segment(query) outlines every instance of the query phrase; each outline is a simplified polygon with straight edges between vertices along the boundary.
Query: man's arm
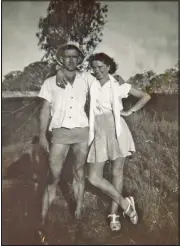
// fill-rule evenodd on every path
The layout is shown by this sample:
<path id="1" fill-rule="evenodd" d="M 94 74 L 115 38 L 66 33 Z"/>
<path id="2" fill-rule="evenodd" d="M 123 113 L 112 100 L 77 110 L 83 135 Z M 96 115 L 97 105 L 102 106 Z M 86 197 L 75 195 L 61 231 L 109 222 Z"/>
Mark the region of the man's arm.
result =
<path id="1" fill-rule="evenodd" d="M 46 100 L 45 99 L 40 113 L 40 133 L 39 131 L 40 135 L 40 144 L 48 153 L 49 151 L 49 146 L 46 136 L 47 129 L 49 124 L 50 112 L 50 103 Z"/>
<path id="2" fill-rule="evenodd" d="M 57 71 L 56 78 L 56 85 L 60 87 L 65 89 L 66 86 L 68 82 L 67 81 L 65 77 L 63 68 L 61 68 Z"/>
<path id="3" fill-rule="evenodd" d="M 118 74 L 114 74 L 113 76 L 118 82 L 120 86 L 122 84 L 125 83 L 124 79 L 119 75 Z"/>

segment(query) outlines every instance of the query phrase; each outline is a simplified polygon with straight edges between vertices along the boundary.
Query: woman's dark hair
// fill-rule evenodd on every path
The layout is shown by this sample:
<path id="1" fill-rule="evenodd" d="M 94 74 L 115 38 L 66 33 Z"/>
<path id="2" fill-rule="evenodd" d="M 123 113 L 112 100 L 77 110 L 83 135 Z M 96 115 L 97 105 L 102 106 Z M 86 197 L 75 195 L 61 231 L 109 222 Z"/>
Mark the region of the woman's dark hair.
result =
<path id="1" fill-rule="evenodd" d="M 104 53 L 98 53 L 91 55 L 88 60 L 89 60 L 89 63 L 92 68 L 92 62 L 95 61 L 100 61 L 107 65 L 108 66 L 110 66 L 109 74 L 111 74 L 115 73 L 117 69 L 117 65 L 114 60 L 114 59 L 110 57 Z"/>

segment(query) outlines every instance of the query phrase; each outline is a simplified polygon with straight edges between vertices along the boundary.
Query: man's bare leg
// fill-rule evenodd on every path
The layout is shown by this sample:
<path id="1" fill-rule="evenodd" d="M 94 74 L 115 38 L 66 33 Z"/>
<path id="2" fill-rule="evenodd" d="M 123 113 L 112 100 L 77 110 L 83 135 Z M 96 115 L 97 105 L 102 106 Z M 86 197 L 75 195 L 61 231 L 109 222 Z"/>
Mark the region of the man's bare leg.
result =
<path id="1" fill-rule="evenodd" d="M 56 196 L 57 184 L 59 183 L 61 170 L 62 170 L 63 164 L 65 160 L 69 149 L 69 145 L 61 144 L 52 144 L 50 151 L 49 158 L 50 165 L 50 169 L 52 174 L 53 179 L 52 184 L 48 185 L 46 189 L 43 197 L 42 208 L 42 225 L 44 224 L 45 218 L 47 214 L 47 212 L 52 202 L 55 198 Z"/>
<path id="2" fill-rule="evenodd" d="M 73 184 L 73 189 L 74 195 L 77 205 L 76 204 L 75 214 L 75 218 L 78 219 L 81 217 L 82 204 L 84 193 L 84 183 L 85 185 L 84 178 L 84 165 L 75 165 L 74 171 Z"/>
<path id="3" fill-rule="evenodd" d="M 75 218 L 78 219 L 81 217 L 82 206 L 84 193 L 85 181 L 85 175 L 84 168 L 86 161 L 88 150 L 88 144 L 87 142 L 83 142 L 78 144 L 73 144 L 72 148 L 75 156 L 76 158 L 75 164 L 73 168 L 73 190 L 75 199 L 77 204 L 75 212 Z"/>

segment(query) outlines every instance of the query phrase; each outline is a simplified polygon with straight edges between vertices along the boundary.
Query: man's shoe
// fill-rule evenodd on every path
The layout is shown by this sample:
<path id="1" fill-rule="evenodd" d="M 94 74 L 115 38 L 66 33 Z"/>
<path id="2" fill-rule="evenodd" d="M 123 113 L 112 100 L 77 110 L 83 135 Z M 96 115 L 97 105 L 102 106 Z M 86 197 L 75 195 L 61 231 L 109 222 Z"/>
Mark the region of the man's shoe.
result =
<path id="1" fill-rule="evenodd" d="M 38 232 L 39 240 L 42 245 L 48 245 L 47 239 L 45 234 L 43 230 L 41 229 L 39 229 Z"/>

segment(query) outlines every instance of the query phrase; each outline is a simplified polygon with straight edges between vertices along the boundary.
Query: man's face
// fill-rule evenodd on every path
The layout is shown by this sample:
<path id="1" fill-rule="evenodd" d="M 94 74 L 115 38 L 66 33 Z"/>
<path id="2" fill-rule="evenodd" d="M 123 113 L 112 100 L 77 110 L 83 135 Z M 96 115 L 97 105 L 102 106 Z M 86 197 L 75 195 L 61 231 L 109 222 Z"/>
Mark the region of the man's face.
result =
<path id="1" fill-rule="evenodd" d="M 100 61 L 97 60 L 96 62 L 96 60 L 92 62 L 92 67 L 95 77 L 99 80 L 103 79 L 108 76 L 109 67 L 104 63 Z"/>
<path id="2" fill-rule="evenodd" d="M 75 49 L 69 49 L 65 50 L 62 58 L 63 62 L 63 64 L 65 68 L 66 69 L 70 71 L 74 71 L 76 68 L 78 64 L 79 60 L 79 52 Z"/>

